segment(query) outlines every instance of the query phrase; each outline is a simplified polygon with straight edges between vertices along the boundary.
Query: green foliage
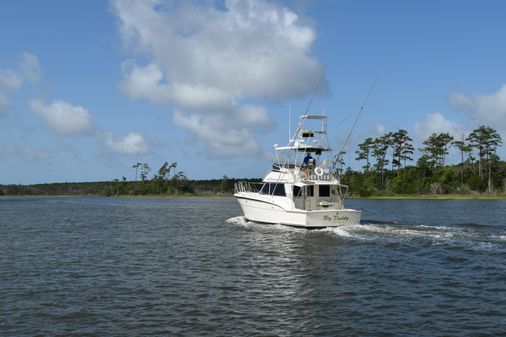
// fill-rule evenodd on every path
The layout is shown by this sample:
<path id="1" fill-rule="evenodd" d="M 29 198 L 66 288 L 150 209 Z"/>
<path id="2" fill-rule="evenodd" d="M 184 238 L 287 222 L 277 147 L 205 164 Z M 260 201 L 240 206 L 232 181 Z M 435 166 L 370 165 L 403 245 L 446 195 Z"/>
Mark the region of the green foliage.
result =
<path id="1" fill-rule="evenodd" d="M 394 133 L 391 133 L 392 155 L 392 162 L 393 166 L 397 168 L 398 172 L 402 165 L 406 166 L 407 161 L 413 160 L 412 156 L 414 152 L 414 148 L 412 144 L 411 145 L 412 139 L 408 135 L 406 130 L 402 129 Z"/>
<path id="2" fill-rule="evenodd" d="M 384 184 L 384 178 L 385 166 L 389 165 L 389 161 L 390 160 L 386 159 L 387 152 L 391 142 L 390 134 L 387 134 L 381 137 L 376 138 L 374 142 L 372 155 L 377 160 L 374 166 L 377 172 L 379 172 L 381 179 L 380 184 L 382 188 Z"/>
<path id="3" fill-rule="evenodd" d="M 464 184 L 461 184 L 461 169 L 460 165 L 454 165 L 446 166 L 443 170 L 420 166 L 410 166 L 402 168 L 398 171 L 385 170 L 384 175 L 384 184 L 379 183 L 381 173 L 375 172 L 363 172 L 348 170 L 342 177 L 343 183 L 349 185 L 349 193 L 353 196 L 359 196 L 363 197 L 374 196 L 383 196 L 395 194 L 451 194 L 482 193 L 488 191 L 488 180 L 477 175 L 477 163 L 466 168 L 464 172 Z M 506 162 L 499 162 L 493 173 L 492 183 L 495 192 L 506 192 Z"/>
<path id="4" fill-rule="evenodd" d="M 426 156 L 427 160 L 433 167 L 436 166 L 440 167 L 443 171 L 445 164 L 445 159 L 449 152 L 449 148 L 454 138 L 448 133 L 443 133 L 437 134 L 433 133 L 428 139 L 423 142 L 424 147 L 419 150 Z"/>
<path id="5" fill-rule="evenodd" d="M 167 183 L 167 188 L 161 191 L 157 180 L 135 181 L 124 181 L 116 179 L 112 181 L 92 182 L 57 183 L 26 185 L 0 185 L 0 195 L 31 195 L 35 196 L 39 195 L 50 196 L 62 195 L 73 196 L 113 196 L 158 195 L 162 196 L 173 195 L 232 195 L 234 191 L 234 184 L 238 181 L 243 181 L 258 182 L 262 179 L 240 179 L 228 178 L 225 184 L 223 179 L 197 180 L 190 180 L 181 175 L 176 178 L 171 178 Z"/>
<path id="6" fill-rule="evenodd" d="M 470 176 L 467 181 L 467 183 L 469 186 L 471 190 L 476 191 L 483 192 L 485 187 L 483 181 L 479 175 L 475 174 L 475 175 Z"/>
<path id="7" fill-rule="evenodd" d="M 347 171 L 342 180 L 350 185 L 350 193 L 361 196 L 399 194 L 436 194 L 459 193 L 506 192 L 506 164 L 500 160 L 496 153 L 498 148 L 502 143 L 501 136 L 493 129 L 482 125 L 471 133 L 467 138 L 463 137 L 460 141 L 453 141 L 454 137 L 448 133 L 433 134 L 423 142 L 422 153 L 414 167 L 406 166 L 407 162 L 412 160 L 414 149 L 406 130 L 401 129 L 396 132 L 389 132 L 380 137 L 374 139 L 368 138 L 358 145 L 357 156 L 356 160 L 362 160 L 366 162 L 363 172 Z M 460 151 L 460 164 L 447 166 L 445 160 L 448 155 L 451 145 Z M 478 162 L 474 162 L 473 151 L 478 153 Z M 390 161 L 386 158 L 390 154 L 392 159 L 390 171 L 388 167 Z M 369 171 L 370 167 L 374 167 L 375 171 Z"/>
<path id="8" fill-rule="evenodd" d="M 358 145 L 360 149 L 355 152 L 357 155 L 356 160 L 366 160 L 366 164 L 362 167 L 367 173 L 370 169 L 370 158 L 373 147 L 375 142 L 373 138 L 366 138 L 364 142 Z"/>

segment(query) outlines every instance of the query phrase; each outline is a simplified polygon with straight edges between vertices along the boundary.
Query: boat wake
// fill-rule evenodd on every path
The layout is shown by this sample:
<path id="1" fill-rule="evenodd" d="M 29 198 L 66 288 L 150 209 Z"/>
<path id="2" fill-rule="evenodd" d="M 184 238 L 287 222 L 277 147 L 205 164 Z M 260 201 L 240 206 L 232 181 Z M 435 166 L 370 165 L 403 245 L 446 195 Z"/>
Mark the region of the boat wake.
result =
<path id="1" fill-rule="evenodd" d="M 234 224 L 246 227 L 253 230 L 258 229 L 264 229 L 268 228 L 280 231 L 286 231 L 303 232 L 308 234 L 319 233 L 329 234 L 344 240 L 351 241 L 372 241 L 381 242 L 389 244 L 392 243 L 407 244 L 412 241 L 422 243 L 428 246 L 444 246 L 474 251 L 495 251 L 506 252 L 506 235 L 503 233 L 495 233 L 485 230 L 488 226 L 484 225 L 455 224 L 457 225 L 429 225 L 421 224 L 411 225 L 401 224 L 394 222 L 372 221 L 364 221 L 359 224 L 345 225 L 338 227 L 330 227 L 322 229 L 309 230 L 280 225 L 261 224 L 246 220 L 243 216 L 238 216 L 227 220 L 228 223 Z"/>
<path id="2" fill-rule="evenodd" d="M 291 232 L 291 231 L 296 232 L 301 232 L 305 233 L 309 231 L 303 228 L 299 228 L 280 224 L 272 224 L 260 223 L 252 221 L 247 220 L 244 216 L 237 216 L 226 220 L 226 222 L 232 224 L 241 226 L 246 228 L 253 229 L 263 229 L 261 230 L 269 229 L 273 229 L 278 231 Z"/>
<path id="3" fill-rule="evenodd" d="M 249 221 L 246 220 L 244 216 L 238 216 L 236 217 L 231 218 L 225 221 L 227 222 L 227 223 L 244 226 L 247 226 Z"/>

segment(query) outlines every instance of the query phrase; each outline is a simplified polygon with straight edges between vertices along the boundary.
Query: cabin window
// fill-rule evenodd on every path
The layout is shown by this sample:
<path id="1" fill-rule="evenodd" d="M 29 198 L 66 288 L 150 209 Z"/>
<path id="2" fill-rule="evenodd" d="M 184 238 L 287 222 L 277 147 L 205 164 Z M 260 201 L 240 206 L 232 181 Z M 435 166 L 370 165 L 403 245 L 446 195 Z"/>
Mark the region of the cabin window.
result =
<path id="1" fill-rule="evenodd" d="M 262 187 L 259 192 L 261 194 L 269 194 L 269 190 L 270 184 L 268 183 L 264 183 Z"/>
<path id="2" fill-rule="evenodd" d="M 301 187 L 297 186 L 294 186 L 293 189 L 293 196 L 296 197 L 300 197 L 301 195 L 301 191 L 302 191 Z"/>
<path id="3" fill-rule="evenodd" d="M 265 183 L 262 187 L 260 191 L 260 194 L 265 194 L 281 196 L 286 196 L 285 190 L 283 184 L 267 183 Z"/>
<path id="4" fill-rule="evenodd" d="M 319 185 L 319 196 L 322 197 L 330 197 L 330 186 L 328 185 Z"/>
<path id="5" fill-rule="evenodd" d="M 285 189 L 283 184 L 272 184 L 273 190 L 273 194 L 279 196 L 286 196 Z"/>
<path id="6" fill-rule="evenodd" d="M 310 186 L 306 186 L 306 196 L 309 197 L 313 197 L 314 195 L 314 186 L 312 185 L 308 185 Z"/>

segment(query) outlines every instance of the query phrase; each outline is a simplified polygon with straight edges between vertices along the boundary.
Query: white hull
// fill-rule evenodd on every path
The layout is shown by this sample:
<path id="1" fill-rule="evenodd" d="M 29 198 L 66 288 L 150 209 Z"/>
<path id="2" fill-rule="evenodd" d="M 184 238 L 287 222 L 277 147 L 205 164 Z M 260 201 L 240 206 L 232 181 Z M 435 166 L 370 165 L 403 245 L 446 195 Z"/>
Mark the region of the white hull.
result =
<path id="1" fill-rule="evenodd" d="M 294 210 L 283 208 L 280 204 L 281 198 L 274 198 L 262 200 L 255 198 L 249 193 L 237 193 L 235 194 L 243 211 L 245 218 L 251 221 L 264 223 L 279 224 L 307 228 L 339 227 L 340 226 L 359 223 L 361 218 L 361 211 L 350 209 L 336 209 L 314 210 L 310 211 L 294 209 Z"/>

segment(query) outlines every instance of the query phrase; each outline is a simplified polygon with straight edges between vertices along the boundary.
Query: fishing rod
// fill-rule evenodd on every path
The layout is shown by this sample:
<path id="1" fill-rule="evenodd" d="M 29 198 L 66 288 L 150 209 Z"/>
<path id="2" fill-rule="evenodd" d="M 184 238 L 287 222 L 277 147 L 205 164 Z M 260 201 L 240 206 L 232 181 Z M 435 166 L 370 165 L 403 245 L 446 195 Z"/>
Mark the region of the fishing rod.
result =
<path id="1" fill-rule="evenodd" d="M 378 80 L 380 76 L 380 74 L 378 74 L 375 79 L 370 88 L 359 110 L 352 126 L 349 132 L 341 149 L 333 162 L 333 171 L 335 171 L 337 163 L 339 162 L 343 153 L 344 149 L 348 142 L 354 129 L 355 128 L 360 116 L 362 113 L 366 105 L 369 98 L 373 91 Z M 341 123 L 343 122 L 351 116 L 351 114 L 344 119 Z"/>

